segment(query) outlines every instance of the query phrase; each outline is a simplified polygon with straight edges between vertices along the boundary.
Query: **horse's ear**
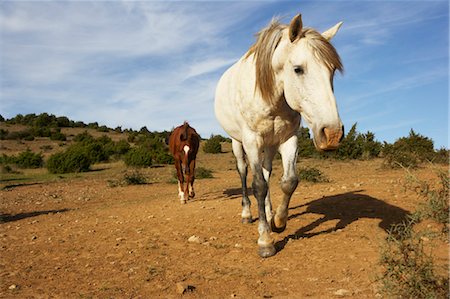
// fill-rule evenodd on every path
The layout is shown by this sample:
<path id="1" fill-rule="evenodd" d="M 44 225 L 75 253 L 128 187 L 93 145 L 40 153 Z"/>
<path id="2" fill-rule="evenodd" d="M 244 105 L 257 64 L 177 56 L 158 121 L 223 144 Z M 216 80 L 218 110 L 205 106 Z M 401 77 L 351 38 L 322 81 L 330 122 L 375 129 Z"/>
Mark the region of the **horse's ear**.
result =
<path id="1" fill-rule="evenodd" d="M 301 14 L 297 14 L 291 21 L 289 27 L 289 37 L 291 42 L 294 42 L 301 34 L 303 25 L 302 22 Z"/>
<path id="2" fill-rule="evenodd" d="M 344 22 L 340 22 L 338 23 L 324 32 L 323 31 L 322 35 L 326 40 L 330 41 L 334 36 L 337 32 L 343 23 Z"/>

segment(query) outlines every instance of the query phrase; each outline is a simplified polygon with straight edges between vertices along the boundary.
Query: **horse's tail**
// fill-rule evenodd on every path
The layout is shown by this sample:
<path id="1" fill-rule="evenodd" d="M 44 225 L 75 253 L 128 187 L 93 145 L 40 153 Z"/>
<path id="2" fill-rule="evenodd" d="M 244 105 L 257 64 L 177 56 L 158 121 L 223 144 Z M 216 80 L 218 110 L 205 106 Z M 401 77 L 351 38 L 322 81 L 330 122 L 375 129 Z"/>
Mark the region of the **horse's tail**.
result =
<path id="1" fill-rule="evenodd" d="M 189 126 L 188 122 L 185 121 L 183 125 L 183 133 L 181 135 L 181 139 L 182 141 L 186 141 L 188 138 L 188 130 L 190 126 Z"/>

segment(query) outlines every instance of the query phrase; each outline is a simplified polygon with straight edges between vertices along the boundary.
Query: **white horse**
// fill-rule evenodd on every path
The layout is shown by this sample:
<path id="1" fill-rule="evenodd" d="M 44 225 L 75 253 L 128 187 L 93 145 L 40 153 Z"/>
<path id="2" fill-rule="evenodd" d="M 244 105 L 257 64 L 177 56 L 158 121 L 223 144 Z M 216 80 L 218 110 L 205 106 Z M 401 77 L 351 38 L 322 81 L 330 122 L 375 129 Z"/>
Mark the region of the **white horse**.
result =
<path id="1" fill-rule="evenodd" d="M 258 243 L 260 257 L 272 257 L 277 252 L 270 231 L 281 232 L 286 228 L 289 201 L 298 184 L 296 169 L 297 151 L 297 134 L 302 116 L 306 120 L 314 135 L 314 143 L 318 150 L 335 150 L 343 136 L 343 125 L 338 114 L 336 102 L 333 92 L 333 78 L 336 70 L 343 72 L 343 66 L 335 49 L 329 42 L 341 26 L 342 21 L 321 34 L 311 28 L 303 28 L 300 14 L 293 18 L 289 25 L 281 24 L 275 19 L 258 34 L 256 42 L 241 59 L 225 72 L 218 83 L 215 98 L 215 114 L 222 127 L 231 136 L 233 152 L 237 160 L 237 166 L 242 182 L 242 223 L 252 223 L 252 218 L 246 183 L 247 169 L 246 156 L 253 175 L 252 189 L 258 204 L 259 223 L 258 227 L 259 235 Z M 284 195 L 281 203 L 273 216 L 269 192 L 269 180 L 272 168 L 272 161 L 277 149 L 282 156 L 283 172 L 281 187 Z"/>

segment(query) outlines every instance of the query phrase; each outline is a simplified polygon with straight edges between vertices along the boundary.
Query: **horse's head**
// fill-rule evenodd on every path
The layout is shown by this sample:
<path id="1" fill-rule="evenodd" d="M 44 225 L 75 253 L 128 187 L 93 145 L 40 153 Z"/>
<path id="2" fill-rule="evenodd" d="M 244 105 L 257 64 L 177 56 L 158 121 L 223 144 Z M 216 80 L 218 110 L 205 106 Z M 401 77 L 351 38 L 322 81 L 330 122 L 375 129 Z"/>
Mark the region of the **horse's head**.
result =
<path id="1" fill-rule="evenodd" d="M 284 29 L 272 57 L 272 65 L 275 76 L 275 88 L 280 88 L 288 105 L 303 116 L 309 125 L 314 135 L 315 146 L 320 150 L 332 150 L 337 148 L 344 134 L 343 125 L 339 116 L 333 89 L 333 78 L 336 70 L 342 71 L 343 67 L 338 54 L 329 41 L 335 35 L 342 23 L 338 24 L 321 34 L 311 28 L 303 28 L 302 24 L 301 15 L 296 15 L 288 26 Z"/>

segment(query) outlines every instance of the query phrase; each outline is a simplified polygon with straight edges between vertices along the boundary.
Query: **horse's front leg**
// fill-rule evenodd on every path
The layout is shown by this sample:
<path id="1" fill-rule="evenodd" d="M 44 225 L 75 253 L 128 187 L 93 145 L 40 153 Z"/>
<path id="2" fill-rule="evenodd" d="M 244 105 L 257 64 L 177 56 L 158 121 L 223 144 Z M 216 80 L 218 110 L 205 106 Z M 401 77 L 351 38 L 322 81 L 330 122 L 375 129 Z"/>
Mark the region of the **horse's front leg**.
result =
<path id="1" fill-rule="evenodd" d="M 297 146 L 298 138 L 294 135 L 284 143 L 280 145 L 279 151 L 280 151 L 282 157 L 283 171 L 283 176 L 281 182 L 281 188 L 283 192 L 283 197 L 282 201 L 278 207 L 274 216 L 271 221 L 271 227 L 272 231 L 277 232 L 281 232 L 285 230 L 287 221 L 288 213 L 288 208 L 291 197 L 296 188 L 298 184 L 298 179 L 297 175 L 296 164 L 298 152 Z"/>
<path id="2" fill-rule="evenodd" d="M 175 162 L 176 172 L 177 170 L 178 188 L 179 194 L 178 194 L 181 204 L 185 204 L 186 202 L 185 193 L 183 189 L 184 181 L 184 174 L 183 176 L 181 161 L 177 161 Z"/>
<path id="3" fill-rule="evenodd" d="M 267 183 L 268 189 L 267 194 L 265 200 L 265 205 L 266 217 L 269 223 L 272 219 L 272 205 L 270 197 L 270 178 L 272 170 L 272 163 L 276 152 L 276 148 L 274 147 L 264 148 L 263 174 L 264 178 Z"/>
<path id="4" fill-rule="evenodd" d="M 244 144 L 245 151 L 250 164 L 253 175 L 253 180 L 252 185 L 253 193 L 257 200 L 259 220 L 258 229 L 259 234 L 258 243 L 258 251 L 260 256 L 266 258 L 274 255 L 276 252 L 274 245 L 274 241 L 270 234 L 270 227 L 266 215 L 266 207 L 265 202 L 268 191 L 268 185 L 263 175 L 262 160 L 262 149 L 257 147 L 258 140 L 249 140 L 248 145 Z"/>
<path id="5" fill-rule="evenodd" d="M 242 143 L 232 139 L 232 145 L 233 153 L 236 158 L 236 167 L 240 176 L 241 181 L 242 193 L 242 200 L 241 202 L 242 206 L 241 219 L 242 223 L 252 223 L 252 217 L 250 208 L 251 206 L 251 202 L 248 196 L 247 187 L 247 164 L 245 160 L 245 155 Z"/>

